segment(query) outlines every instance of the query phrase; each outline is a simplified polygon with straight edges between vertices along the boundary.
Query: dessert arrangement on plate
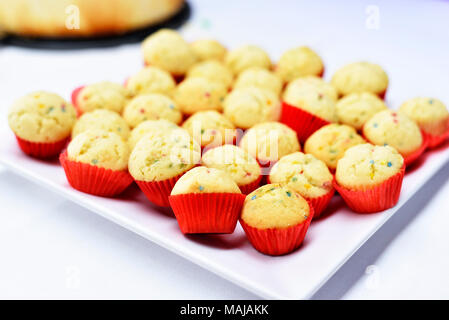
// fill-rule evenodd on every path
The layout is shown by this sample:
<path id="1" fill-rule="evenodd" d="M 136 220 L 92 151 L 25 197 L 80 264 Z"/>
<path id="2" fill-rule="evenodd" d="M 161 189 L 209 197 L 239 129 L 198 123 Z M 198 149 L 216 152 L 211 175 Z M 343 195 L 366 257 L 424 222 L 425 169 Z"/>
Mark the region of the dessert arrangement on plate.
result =
<path id="1" fill-rule="evenodd" d="M 70 185 L 81 192 L 104 197 L 115 197 L 135 182 L 149 201 L 158 206 L 171 208 L 183 234 L 232 233 L 239 222 L 249 241 L 256 250 L 268 255 L 281 255 L 293 252 L 300 247 L 313 220 L 326 215 L 326 208 L 333 197 L 340 195 L 351 210 L 358 213 L 377 213 L 395 206 L 399 198 L 404 175 L 426 150 L 441 145 L 449 136 L 449 113 L 443 103 L 435 98 L 418 97 L 405 101 L 397 111 L 389 109 L 384 100 L 389 81 L 386 72 L 378 65 L 366 62 L 356 62 L 342 67 L 335 72 L 330 83 L 323 80 L 324 63 L 317 53 L 306 47 L 289 48 L 275 64 L 263 49 L 253 45 L 247 45 L 231 50 L 214 40 L 198 40 L 188 44 L 175 30 L 162 29 L 148 37 L 142 44 L 144 67 L 121 84 L 106 81 L 82 86 L 72 91 L 72 104 L 53 92 L 43 91 L 30 93 L 16 100 L 8 115 L 9 124 L 22 151 L 32 158 L 47 159 L 58 157 Z"/>

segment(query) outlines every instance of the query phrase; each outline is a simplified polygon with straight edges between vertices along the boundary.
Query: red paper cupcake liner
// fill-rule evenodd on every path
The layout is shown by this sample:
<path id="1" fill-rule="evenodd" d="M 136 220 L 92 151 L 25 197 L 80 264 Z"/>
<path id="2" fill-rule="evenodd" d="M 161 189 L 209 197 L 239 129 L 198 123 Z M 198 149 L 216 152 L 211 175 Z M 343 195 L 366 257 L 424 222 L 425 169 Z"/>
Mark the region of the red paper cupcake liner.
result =
<path id="1" fill-rule="evenodd" d="M 50 143 L 45 143 L 33 142 L 22 139 L 16 135 L 17 142 L 22 151 L 29 156 L 41 159 L 45 159 L 54 157 L 58 156 L 60 152 L 64 149 L 69 139 L 69 138 L 64 139 L 56 142 Z"/>
<path id="2" fill-rule="evenodd" d="M 72 103 L 76 110 L 77 114 L 77 116 L 79 116 L 83 113 L 82 112 L 79 107 L 77 103 L 77 98 L 79 94 L 81 91 L 85 86 L 84 85 L 76 88 L 72 91 L 71 98 Z"/>
<path id="3" fill-rule="evenodd" d="M 292 252 L 302 244 L 313 217 L 313 207 L 310 205 L 310 213 L 308 218 L 303 223 L 286 228 L 280 228 L 260 229 L 247 225 L 241 218 L 239 221 L 249 241 L 256 250 L 264 254 L 275 256 L 283 255 Z"/>
<path id="4" fill-rule="evenodd" d="M 404 156 L 404 162 L 406 166 L 408 166 L 417 160 L 424 152 L 427 149 L 429 140 L 426 134 L 422 134 L 423 140 L 421 146 L 417 150 L 406 156 Z"/>
<path id="5" fill-rule="evenodd" d="M 207 233 L 233 233 L 241 213 L 243 203 L 245 199 L 245 195 L 238 193 L 193 193 L 187 194 L 173 195 L 169 197 L 170 204 L 177 219 L 180 229 L 184 234 Z"/>
<path id="6" fill-rule="evenodd" d="M 385 90 L 377 94 L 379 97 L 380 98 L 384 100 L 386 95 L 387 89 L 385 89 Z"/>
<path id="7" fill-rule="evenodd" d="M 240 186 L 239 187 L 242 193 L 246 195 L 250 193 L 259 187 L 262 180 L 262 175 L 260 175 L 256 180 L 248 184 Z"/>
<path id="8" fill-rule="evenodd" d="M 317 219 L 321 217 L 322 214 L 327 207 L 333 196 L 335 192 L 334 188 L 333 187 L 328 193 L 324 195 L 319 197 L 311 198 L 305 197 L 305 198 L 310 204 L 313 208 L 314 210 L 314 214 L 313 219 Z"/>
<path id="9" fill-rule="evenodd" d="M 164 207 L 170 207 L 169 197 L 174 186 L 178 180 L 184 173 L 180 174 L 180 175 L 167 179 L 159 181 L 149 181 L 151 182 L 135 180 L 137 184 L 149 201 L 159 206 Z"/>
<path id="10" fill-rule="evenodd" d="M 73 188 L 82 192 L 98 196 L 111 197 L 120 194 L 133 182 L 131 175 L 126 170 L 119 171 L 107 169 L 80 162 L 74 161 L 68 159 L 67 150 L 60 154 L 60 162 L 65 172 L 68 182 Z"/>
<path id="11" fill-rule="evenodd" d="M 423 135 L 424 135 L 428 142 L 427 148 L 430 149 L 434 148 L 440 145 L 446 141 L 449 137 L 449 129 L 448 127 L 447 131 L 440 135 L 433 135 L 429 133 L 427 133 L 423 131 Z"/>
<path id="12" fill-rule="evenodd" d="M 282 107 L 281 122 L 285 124 L 297 132 L 298 139 L 302 144 L 306 141 L 309 136 L 322 127 L 330 123 L 327 121 L 304 110 L 300 108 L 295 107 L 285 102 L 282 102 Z"/>
<path id="13" fill-rule="evenodd" d="M 392 207 L 395 206 L 398 201 L 406 166 L 404 165 L 399 172 L 380 184 L 365 190 L 355 190 L 346 188 L 339 185 L 335 179 L 334 182 L 334 186 L 349 207 L 354 211 L 358 213 L 373 213 L 383 211 Z"/>

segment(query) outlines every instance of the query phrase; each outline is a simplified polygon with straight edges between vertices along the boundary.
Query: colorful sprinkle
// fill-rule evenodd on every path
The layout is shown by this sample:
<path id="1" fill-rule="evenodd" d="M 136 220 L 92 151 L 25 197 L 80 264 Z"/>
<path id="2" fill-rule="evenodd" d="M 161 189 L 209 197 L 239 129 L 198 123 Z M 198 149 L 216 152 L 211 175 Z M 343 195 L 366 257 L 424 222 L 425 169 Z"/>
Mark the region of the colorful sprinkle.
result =
<path id="1" fill-rule="evenodd" d="M 373 125 L 374 128 L 377 128 L 378 126 L 377 122 L 376 124 L 375 122 Z"/>
<path id="2" fill-rule="evenodd" d="M 138 111 L 143 114 L 144 112 L 145 114 L 145 109 L 143 108 L 142 108 Z"/>
<path id="3" fill-rule="evenodd" d="M 201 129 L 201 134 L 204 134 L 205 132 L 205 130 L 203 129 Z"/>
<path id="4" fill-rule="evenodd" d="M 433 104 L 433 99 L 430 99 L 429 102 L 429 104 Z"/>
<path id="5" fill-rule="evenodd" d="M 210 93 L 208 91 L 207 93 L 206 91 L 205 96 L 209 98 L 210 97 Z"/>
<path id="6" fill-rule="evenodd" d="M 290 191 L 286 191 L 287 196 L 290 197 L 291 197 L 291 192 Z"/>
<path id="7" fill-rule="evenodd" d="M 201 186 L 198 187 L 199 191 L 203 191 L 204 190 L 204 186 L 199 185 Z"/>
<path id="8" fill-rule="evenodd" d="M 257 195 L 253 195 L 251 198 L 251 200 L 255 200 L 257 197 Z"/>
<path id="9" fill-rule="evenodd" d="M 63 111 L 65 114 L 66 110 L 66 106 L 67 105 L 63 104 L 61 106 L 62 113 Z"/>
<path id="10" fill-rule="evenodd" d="M 90 162 L 95 165 L 98 164 L 98 160 L 96 159 L 94 159 Z"/>
<path id="11" fill-rule="evenodd" d="M 391 161 L 390 163 L 389 161 L 387 164 L 388 167 L 391 167 L 392 165 Z"/>
<path id="12" fill-rule="evenodd" d="M 370 160 L 370 164 L 374 164 L 374 160 Z"/>
<path id="13" fill-rule="evenodd" d="M 175 107 L 172 103 L 171 105 L 170 103 L 169 108 L 173 110 L 174 108 L 175 110 Z"/>
<path id="14" fill-rule="evenodd" d="M 52 112 L 54 109 L 54 107 L 50 107 L 47 111 L 47 114 Z"/>
<path id="15" fill-rule="evenodd" d="M 292 182 L 296 182 L 298 180 L 297 177 L 292 177 L 291 180 Z"/>

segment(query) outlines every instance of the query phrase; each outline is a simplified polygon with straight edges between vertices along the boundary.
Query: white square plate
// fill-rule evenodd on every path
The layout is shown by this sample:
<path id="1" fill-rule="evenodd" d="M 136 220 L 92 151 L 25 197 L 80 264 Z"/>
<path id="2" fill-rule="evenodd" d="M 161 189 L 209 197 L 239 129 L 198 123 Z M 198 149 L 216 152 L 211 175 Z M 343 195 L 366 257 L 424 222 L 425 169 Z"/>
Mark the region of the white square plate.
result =
<path id="1" fill-rule="evenodd" d="M 185 236 L 180 232 L 176 220 L 169 209 L 159 209 L 147 201 L 144 195 L 134 185 L 117 199 L 111 199 L 87 195 L 73 189 L 68 185 L 63 169 L 56 160 L 50 163 L 29 158 L 19 150 L 13 135 L 6 126 L 1 129 L 0 159 L 2 163 L 13 171 L 108 219 L 213 272 L 265 298 L 278 299 L 306 299 L 311 297 L 339 268 L 348 258 L 404 205 L 449 159 L 449 148 L 441 149 L 426 153 L 424 157 L 425 161 L 406 174 L 400 199 L 396 207 L 381 213 L 362 215 L 351 212 L 344 204 L 340 197 L 334 197 L 330 207 L 330 215 L 312 223 L 303 245 L 294 253 L 280 257 L 272 257 L 261 254 L 254 250 L 247 240 L 239 225 L 233 235 L 207 235 Z"/>

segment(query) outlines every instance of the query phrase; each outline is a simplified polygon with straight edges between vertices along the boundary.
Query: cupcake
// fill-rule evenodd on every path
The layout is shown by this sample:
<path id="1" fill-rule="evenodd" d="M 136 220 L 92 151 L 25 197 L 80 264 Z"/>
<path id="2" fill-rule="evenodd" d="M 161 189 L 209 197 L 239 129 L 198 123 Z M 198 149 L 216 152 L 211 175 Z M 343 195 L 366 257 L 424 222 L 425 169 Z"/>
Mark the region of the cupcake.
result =
<path id="1" fill-rule="evenodd" d="M 215 40 L 209 39 L 202 39 L 194 41 L 190 45 L 190 46 L 196 57 L 198 61 L 214 60 L 223 61 L 227 51 L 225 47 L 222 44 Z"/>
<path id="2" fill-rule="evenodd" d="M 227 93 L 227 88 L 222 84 L 218 82 L 212 82 L 205 78 L 199 78 L 195 77 L 193 78 L 188 78 L 181 82 L 177 88 L 174 97 L 174 99 L 178 106 L 184 114 L 192 114 L 199 111 L 214 110 L 221 111 L 222 107 L 222 104 Z"/>
<path id="3" fill-rule="evenodd" d="M 280 95 L 282 88 L 282 82 L 280 78 L 276 75 L 270 71 L 264 68 L 256 67 L 246 69 L 246 70 L 240 73 L 234 85 L 235 90 L 237 88 L 255 87 L 266 90 L 270 90 L 278 96 Z"/>
<path id="4" fill-rule="evenodd" d="M 318 159 L 322 160 L 332 171 L 335 171 L 339 159 L 342 158 L 346 150 L 356 145 L 364 143 L 366 142 L 351 126 L 336 124 L 330 124 L 321 128 L 312 134 L 306 141 L 304 148 L 305 152 L 313 155 Z"/>
<path id="5" fill-rule="evenodd" d="M 230 120 L 220 113 L 211 109 L 210 111 L 203 111 L 195 113 L 184 122 L 182 126 L 201 146 L 203 148 L 210 148 L 228 143 L 235 143 L 236 131 L 234 126 Z"/>
<path id="6" fill-rule="evenodd" d="M 216 60 L 207 60 L 209 61 L 204 61 L 194 65 L 187 73 L 187 78 L 192 78 L 196 77 L 205 78 L 213 82 L 218 82 L 225 86 L 227 89 L 231 88 L 233 80 L 233 75 L 227 67 L 223 63 Z"/>
<path id="7" fill-rule="evenodd" d="M 324 66 L 322 60 L 319 55 L 308 47 L 303 46 L 287 50 L 281 57 L 276 66 L 276 72 L 282 80 L 286 83 L 290 82 L 300 77 L 311 76 L 322 76 L 324 72 Z"/>
<path id="8" fill-rule="evenodd" d="M 165 70 L 175 76 L 183 76 L 196 61 L 196 57 L 195 54 L 189 45 L 181 36 L 178 32 L 168 29 L 162 29 L 147 37 L 142 44 L 142 48 L 145 64 L 150 66 L 154 66 Z"/>
<path id="9" fill-rule="evenodd" d="M 151 202 L 159 206 L 168 207 L 169 203 L 168 198 L 177 180 L 186 172 L 200 162 L 201 156 L 201 150 L 199 146 L 184 129 L 176 129 L 164 134 L 147 134 L 138 141 L 131 153 L 129 160 L 129 171 L 132 176 L 140 188 Z"/>
<path id="10" fill-rule="evenodd" d="M 427 142 L 423 137 L 417 124 L 405 115 L 389 110 L 385 110 L 376 114 L 367 121 L 363 128 L 363 133 L 366 139 L 373 144 L 378 145 L 389 145 L 395 148 L 404 158 L 405 164 L 408 165 L 415 161 L 424 151 L 427 146 Z"/>
<path id="11" fill-rule="evenodd" d="M 130 128 L 134 128 L 143 121 L 165 119 L 177 124 L 181 123 L 182 119 L 182 113 L 176 105 L 173 100 L 166 96 L 161 94 L 154 93 L 152 94 L 142 94 L 132 99 L 126 106 L 123 113 L 123 117 Z"/>
<path id="12" fill-rule="evenodd" d="M 357 62 L 346 65 L 335 72 L 331 82 L 341 96 L 344 96 L 353 93 L 370 92 L 378 96 L 383 99 L 387 89 L 389 80 L 386 73 L 379 65 L 366 62 Z"/>
<path id="13" fill-rule="evenodd" d="M 109 110 L 103 109 L 97 109 L 93 111 L 85 113 L 81 116 L 75 124 L 72 131 L 72 139 L 78 135 L 83 132 L 90 129 L 101 129 L 109 132 L 113 132 L 121 136 L 125 141 L 129 138 L 130 130 L 126 122 L 120 115 L 115 112 Z"/>
<path id="14" fill-rule="evenodd" d="M 231 177 L 223 171 L 213 168 L 201 167 L 197 167 L 184 174 L 176 183 L 169 198 L 170 204 L 177 219 L 181 231 L 185 234 L 208 233 L 233 233 L 240 215 L 245 196 L 241 192 L 237 185 Z"/>
<path id="15" fill-rule="evenodd" d="M 131 151 L 135 146 L 140 139 L 148 133 L 165 135 L 170 133 L 173 129 L 180 129 L 177 125 L 170 121 L 162 119 L 157 120 L 149 120 L 142 122 L 131 131 L 128 140 L 128 144 Z"/>
<path id="16" fill-rule="evenodd" d="M 289 83 L 283 95 L 281 122 L 287 125 L 297 132 L 299 140 L 303 142 L 314 132 L 323 126 L 338 121 L 335 104 L 337 99 L 337 94 L 334 88 L 329 84 L 317 77 L 309 76 L 310 77 L 299 78 Z"/>
<path id="17" fill-rule="evenodd" d="M 93 130 L 88 130 L 76 136 L 69 144 L 67 150 L 62 153 L 60 157 L 60 162 L 64 169 L 68 182 L 73 188 L 85 193 L 101 196 L 111 197 L 119 194 L 125 190 L 133 181 L 127 170 L 129 151 L 128 146 L 124 140 L 117 134 L 103 130 L 95 129 Z"/>
<path id="18" fill-rule="evenodd" d="M 256 158 L 261 166 L 267 167 L 278 161 L 281 157 L 295 152 L 300 151 L 300 146 L 295 132 L 284 124 L 277 122 L 265 122 L 256 125 L 247 131 L 240 142 L 240 147 L 245 150 L 251 155 Z"/>
<path id="19" fill-rule="evenodd" d="M 298 193 L 307 200 L 314 210 L 314 218 L 320 217 L 334 195 L 333 176 L 323 161 L 319 160 L 312 155 L 299 152 L 295 152 L 281 158 L 273 167 L 268 178 L 269 183 L 278 183 L 286 186 Z"/>
<path id="20" fill-rule="evenodd" d="M 254 157 L 242 149 L 236 146 L 228 144 L 208 150 L 202 157 L 202 164 L 207 167 L 221 170 L 227 173 L 237 184 L 243 194 L 247 194 L 258 188 L 262 177 L 261 174 L 261 169 Z"/>
<path id="21" fill-rule="evenodd" d="M 395 206 L 398 201 L 405 169 L 405 165 L 403 157 L 393 148 L 389 146 L 374 146 L 370 144 L 362 144 L 353 147 L 347 150 L 343 158 L 338 161 L 335 178 L 334 185 L 336 189 L 343 198 L 347 205 L 354 211 L 360 213 L 369 213 L 382 211 Z"/>
<path id="22" fill-rule="evenodd" d="M 271 61 L 269 55 L 262 49 L 256 46 L 252 45 L 245 45 L 231 51 L 227 53 L 225 59 L 225 63 L 231 71 L 236 76 L 245 70 L 254 67 L 258 67 L 266 69 L 271 69 Z"/>
<path id="23" fill-rule="evenodd" d="M 38 158 L 49 158 L 58 155 L 65 146 L 70 136 L 71 131 L 76 119 L 76 112 L 74 107 L 59 96 L 50 92 L 38 91 L 26 95 L 14 102 L 9 111 L 8 116 L 9 125 L 15 135 L 20 148 L 27 155 Z"/>
<path id="24" fill-rule="evenodd" d="M 280 114 L 280 102 L 277 96 L 273 92 L 254 87 L 247 87 L 243 88 L 236 88 L 224 99 L 223 110 L 226 117 L 231 120 L 236 127 L 244 129 L 248 129 L 259 123 L 270 121 L 275 121 L 279 120 Z"/>
<path id="25" fill-rule="evenodd" d="M 416 122 L 428 140 L 428 146 L 432 148 L 437 146 L 444 142 L 449 136 L 449 113 L 445 106 L 439 99 L 419 97 L 405 101 L 400 107 L 399 112 L 403 113 Z"/>
<path id="26" fill-rule="evenodd" d="M 73 103 L 77 109 L 78 113 L 81 114 L 98 109 L 105 109 L 117 112 L 118 113 L 122 113 L 123 109 L 128 101 L 128 90 L 120 84 L 107 81 L 104 81 L 82 87 L 74 96 Z"/>
<path id="27" fill-rule="evenodd" d="M 336 105 L 336 109 L 338 118 L 341 123 L 354 127 L 357 130 L 362 130 L 363 126 L 374 114 L 387 109 L 387 107 L 382 99 L 375 95 L 369 92 L 363 92 L 361 93 L 351 93 L 339 100 Z"/>
<path id="28" fill-rule="evenodd" d="M 146 93 L 158 93 L 163 94 L 168 96 L 172 96 L 174 92 L 176 85 L 175 81 L 169 73 L 159 68 L 155 67 L 146 67 L 138 72 L 138 73 L 132 76 L 126 81 L 125 86 L 128 89 L 130 96 L 134 97 L 135 96 Z"/>
<path id="29" fill-rule="evenodd" d="M 264 254 L 277 256 L 286 254 L 291 252 L 298 248 L 302 243 L 314 214 L 313 209 L 303 197 L 288 186 L 277 184 L 269 184 L 259 188 L 248 195 L 245 200 L 240 221 L 248 239 L 255 249 Z"/>

